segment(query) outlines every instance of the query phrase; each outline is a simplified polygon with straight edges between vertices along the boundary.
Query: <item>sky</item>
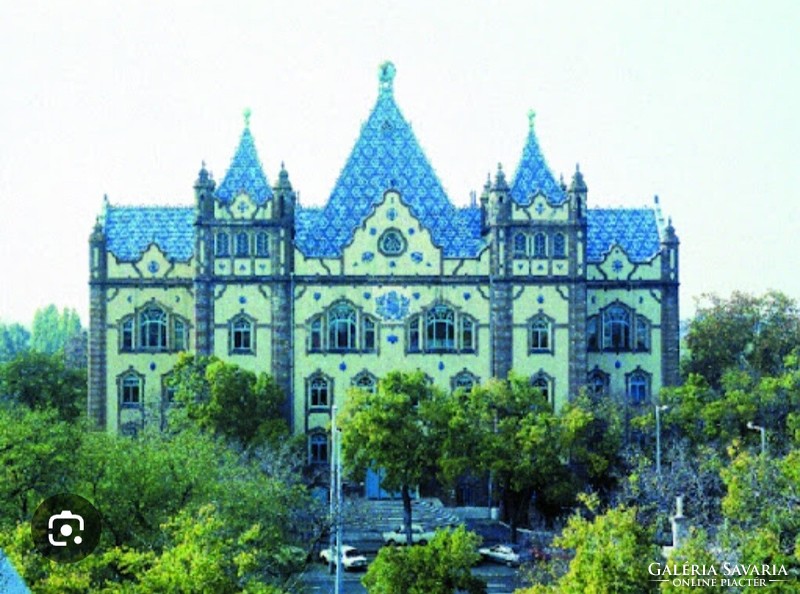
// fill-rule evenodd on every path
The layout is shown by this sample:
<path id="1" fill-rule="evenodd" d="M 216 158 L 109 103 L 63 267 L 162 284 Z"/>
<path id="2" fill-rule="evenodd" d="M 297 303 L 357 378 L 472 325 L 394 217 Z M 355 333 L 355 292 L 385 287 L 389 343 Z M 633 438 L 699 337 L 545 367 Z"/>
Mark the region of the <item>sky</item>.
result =
<path id="1" fill-rule="evenodd" d="M 632 2 L 346 1 L 240 2 L 0 1 L 0 321 L 30 324 L 36 309 L 51 303 L 76 309 L 88 324 L 88 237 L 106 194 L 113 204 L 191 205 L 193 183 L 203 161 L 220 181 L 239 141 L 245 107 L 252 110 L 250 125 L 268 180 L 273 184 L 283 161 L 303 205 L 324 204 L 376 99 L 379 64 L 388 59 L 396 65 L 395 98 L 453 202 L 463 206 L 500 162 L 511 176 L 519 160 L 527 133 L 529 108 L 536 111 L 536 133 L 551 170 L 569 180 L 578 162 L 589 189 L 589 206 L 649 206 L 657 194 L 681 241 L 681 316 L 692 316 L 698 295 L 777 289 L 799 300 L 800 170 L 800 4 L 793 0 Z"/>

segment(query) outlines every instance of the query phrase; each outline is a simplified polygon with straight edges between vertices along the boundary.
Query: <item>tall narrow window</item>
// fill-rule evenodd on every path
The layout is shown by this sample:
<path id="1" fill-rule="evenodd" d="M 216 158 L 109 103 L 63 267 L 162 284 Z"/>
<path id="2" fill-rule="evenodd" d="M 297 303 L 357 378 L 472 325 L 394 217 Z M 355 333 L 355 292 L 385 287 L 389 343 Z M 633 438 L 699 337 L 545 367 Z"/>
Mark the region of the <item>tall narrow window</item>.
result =
<path id="1" fill-rule="evenodd" d="M 636 405 L 646 403 L 650 395 L 650 375 L 638 369 L 627 376 L 627 390 L 630 403 Z"/>
<path id="2" fill-rule="evenodd" d="M 251 320 L 243 316 L 239 316 L 232 321 L 231 326 L 231 352 L 240 354 L 253 352 L 253 326 Z"/>
<path id="3" fill-rule="evenodd" d="M 609 375 L 598 369 L 593 369 L 588 376 L 588 390 L 590 395 L 597 398 L 608 395 L 610 379 Z"/>
<path id="4" fill-rule="evenodd" d="M 309 459 L 312 464 L 322 464 L 328 462 L 328 438 L 326 434 L 320 433 L 312 433 L 309 438 Z"/>
<path id="5" fill-rule="evenodd" d="M 453 310 L 444 304 L 437 304 L 426 313 L 426 348 L 432 350 L 450 351 L 455 350 L 455 314 Z"/>
<path id="6" fill-rule="evenodd" d="M 587 318 L 587 349 L 590 351 L 598 351 L 600 347 L 599 334 L 599 317 L 595 315 Z"/>
<path id="7" fill-rule="evenodd" d="M 145 349 L 156 350 L 167 350 L 167 315 L 163 310 L 155 306 L 150 306 L 143 310 L 140 314 L 139 330 L 140 346 Z"/>
<path id="8" fill-rule="evenodd" d="M 120 399 L 123 406 L 137 406 L 141 404 L 142 400 L 142 378 L 133 372 L 129 372 L 120 379 Z"/>
<path id="9" fill-rule="evenodd" d="M 514 236 L 513 250 L 513 254 L 514 258 L 527 258 L 527 235 L 520 232 Z"/>
<path id="10" fill-rule="evenodd" d="M 545 234 L 540 232 L 534 235 L 533 244 L 533 257 L 541 259 L 547 257 L 547 239 Z"/>
<path id="11" fill-rule="evenodd" d="M 636 347 L 637 351 L 650 351 L 650 324 L 647 318 L 638 314 L 636 317 L 636 335 L 635 333 Z"/>
<path id="12" fill-rule="evenodd" d="M 551 342 L 550 338 L 550 321 L 546 318 L 540 316 L 535 318 L 530 322 L 529 331 L 530 340 L 529 349 L 532 352 L 542 352 L 549 351 Z"/>
<path id="13" fill-rule="evenodd" d="M 461 331 L 461 351 L 474 352 L 475 348 L 475 322 L 471 317 L 463 315 L 460 317 Z"/>
<path id="14" fill-rule="evenodd" d="M 238 232 L 235 237 L 236 240 L 235 245 L 235 252 L 237 257 L 245 257 L 249 256 L 249 237 L 248 233 L 244 232 Z"/>
<path id="15" fill-rule="evenodd" d="M 349 305 L 345 303 L 342 303 L 332 306 L 328 313 L 328 346 L 330 350 L 355 350 L 357 347 L 356 336 L 356 311 Z"/>
<path id="16" fill-rule="evenodd" d="M 550 401 L 550 383 L 547 377 L 542 375 L 538 375 L 532 380 L 531 384 L 534 388 L 538 389 L 545 400 Z"/>
<path id="17" fill-rule="evenodd" d="M 312 408 L 328 407 L 330 404 L 330 394 L 329 383 L 326 378 L 319 376 L 315 376 L 309 381 L 308 386 L 309 393 L 308 394 L 309 407 Z"/>
<path id="18" fill-rule="evenodd" d="M 322 318 L 318 315 L 310 322 L 310 337 L 309 350 L 313 352 L 318 352 L 322 350 Z"/>
<path id="19" fill-rule="evenodd" d="M 256 257 L 265 257 L 269 256 L 269 239 L 267 233 L 262 231 L 256 234 Z"/>
<path id="20" fill-rule="evenodd" d="M 563 233 L 556 233 L 553 237 L 553 258 L 565 258 L 566 254 L 565 237 Z"/>
<path id="21" fill-rule="evenodd" d="M 122 351 L 132 351 L 134 348 L 134 320 L 132 316 L 129 316 L 121 321 L 121 342 L 120 346 Z"/>
<path id="22" fill-rule="evenodd" d="M 363 321 L 363 350 L 369 352 L 374 352 L 376 349 L 376 324 L 374 319 L 368 316 L 364 316 Z"/>
<path id="23" fill-rule="evenodd" d="M 421 352 L 420 315 L 414 315 L 409 318 L 408 324 L 407 347 L 408 352 Z"/>
<path id="24" fill-rule="evenodd" d="M 630 341 L 630 314 L 628 309 L 620 305 L 612 305 L 603 312 L 603 349 L 614 350 L 622 350 L 629 349 Z"/>
<path id="25" fill-rule="evenodd" d="M 178 351 L 187 351 L 188 335 L 186 324 L 184 321 L 177 317 L 173 317 L 173 350 Z"/>
<path id="26" fill-rule="evenodd" d="M 229 237 L 228 233 L 224 232 L 218 232 L 215 237 L 215 255 L 218 257 L 226 257 L 230 255 L 230 248 Z"/>

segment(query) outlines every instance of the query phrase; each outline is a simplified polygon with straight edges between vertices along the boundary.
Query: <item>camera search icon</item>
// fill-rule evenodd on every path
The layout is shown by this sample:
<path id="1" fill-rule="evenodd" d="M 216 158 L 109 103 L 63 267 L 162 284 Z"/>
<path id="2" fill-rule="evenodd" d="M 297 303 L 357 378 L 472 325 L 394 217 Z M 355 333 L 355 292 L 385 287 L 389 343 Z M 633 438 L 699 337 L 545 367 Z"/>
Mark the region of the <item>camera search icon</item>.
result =
<path id="1" fill-rule="evenodd" d="M 31 523 L 31 534 L 37 550 L 48 559 L 62 563 L 69 563 L 79 561 L 93 552 L 99 541 L 102 528 L 102 519 L 99 513 L 89 501 L 79 495 L 63 493 L 51 497 L 42 502 L 36 510 Z"/>

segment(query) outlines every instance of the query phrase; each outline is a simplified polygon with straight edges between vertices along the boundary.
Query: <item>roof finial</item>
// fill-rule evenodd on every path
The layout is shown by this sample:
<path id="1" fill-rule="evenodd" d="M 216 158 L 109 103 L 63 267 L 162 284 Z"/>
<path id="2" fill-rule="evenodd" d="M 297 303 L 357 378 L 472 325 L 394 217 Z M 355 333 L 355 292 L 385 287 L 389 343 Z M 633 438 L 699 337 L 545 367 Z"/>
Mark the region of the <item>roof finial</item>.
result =
<path id="1" fill-rule="evenodd" d="M 244 122 L 245 124 L 245 128 L 249 128 L 250 118 L 252 113 L 250 108 L 246 107 L 243 111 Z"/>
<path id="2" fill-rule="evenodd" d="M 391 92 L 393 87 L 393 81 L 396 73 L 396 69 L 394 65 L 391 61 L 384 61 L 379 67 L 379 89 L 382 91 Z"/>
<path id="3" fill-rule="evenodd" d="M 534 124 L 536 113 L 533 109 L 528 110 L 529 129 L 532 131 L 534 128 Z"/>

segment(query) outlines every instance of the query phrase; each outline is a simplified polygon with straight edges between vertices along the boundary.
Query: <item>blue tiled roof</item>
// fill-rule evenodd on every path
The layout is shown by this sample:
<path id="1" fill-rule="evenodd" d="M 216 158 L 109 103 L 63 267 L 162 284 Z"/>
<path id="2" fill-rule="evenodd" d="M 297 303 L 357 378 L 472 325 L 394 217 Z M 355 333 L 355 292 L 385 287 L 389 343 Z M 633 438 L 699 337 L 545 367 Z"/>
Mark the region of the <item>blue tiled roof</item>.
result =
<path id="1" fill-rule="evenodd" d="M 263 204 L 273 196 L 272 190 L 268 183 L 260 163 L 249 127 L 245 127 L 241 137 L 240 142 L 224 179 L 216 191 L 216 196 L 223 202 L 229 202 L 242 192 L 246 193 L 258 204 Z"/>
<path id="2" fill-rule="evenodd" d="M 633 262 L 643 262 L 651 259 L 660 250 L 660 235 L 655 211 L 647 208 L 636 209 L 618 208 L 613 209 L 588 209 L 587 214 L 587 259 L 592 262 L 601 262 L 614 243 L 619 245 Z"/>
<path id="3" fill-rule="evenodd" d="M 397 189 L 410 210 L 430 232 L 434 243 L 441 247 L 445 257 L 472 257 L 477 255 L 483 245 L 480 226 L 480 209 L 476 207 L 457 209 L 448 199 L 437 176 L 423 152 L 413 132 L 397 106 L 391 88 L 392 72 L 383 78 L 377 103 L 365 124 L 325 206 L 321 209 L 301 209 L 297 214 L 296 245 L 308 257 L 335 257 L 341 255 L 343 247 L 350 242 L 357 227 L 382 199 L 387 189 Z"/>
<path id="4" fill-rule="evenodd" d="M 530 114 L 531 123 L 526 144 L 523 150 L 522 157 L 515 173 L 510 192 L 513 200 L 520 205 L 529 205 L 536 194 L 542 193 L 551 204 L 561 204 L 566 201 L 566 195 L 560 184 L 556 180 L 547 165 L 538 143 L 533 126 L 533 114 Z"/>
<path id="5" fill-rule="evenodd" d="M 121 261 L 136 261 L 153 242 L 164 252 L 168 259 L 176 261 L 188 261 L 193 254 L 194 240 L 194 225 L 196 213 L 193 207 L 148 207 L 108 206 L 105 213 L 105 231 L 108 250 Z"/>

